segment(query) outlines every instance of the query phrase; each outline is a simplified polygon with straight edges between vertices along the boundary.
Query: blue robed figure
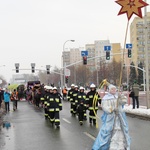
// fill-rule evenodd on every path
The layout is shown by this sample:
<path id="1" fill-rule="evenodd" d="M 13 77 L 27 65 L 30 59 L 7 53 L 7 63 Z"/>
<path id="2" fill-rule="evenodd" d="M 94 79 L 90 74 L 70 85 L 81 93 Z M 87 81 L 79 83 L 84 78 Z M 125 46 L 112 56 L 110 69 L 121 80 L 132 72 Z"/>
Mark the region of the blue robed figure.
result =
<path id="1" fill-rule="evenodd" d="M 101 118 L 102 122 L 102 126 L 100 130 L 92 148 L 92 150 L 130 150 L 130 138 L 128 130 L 128 125 L 125 113 L 123 109 L 124 104 L 127 102 L 127 98 L 123 95 L 120 94 L 116 92 L 116 88 L 115 86 L 110 84 L 109 86 L 109 90 L 108 94 L 105 95 L 102 100 L 102 104 L 101 105 L 104 112 Z"/>

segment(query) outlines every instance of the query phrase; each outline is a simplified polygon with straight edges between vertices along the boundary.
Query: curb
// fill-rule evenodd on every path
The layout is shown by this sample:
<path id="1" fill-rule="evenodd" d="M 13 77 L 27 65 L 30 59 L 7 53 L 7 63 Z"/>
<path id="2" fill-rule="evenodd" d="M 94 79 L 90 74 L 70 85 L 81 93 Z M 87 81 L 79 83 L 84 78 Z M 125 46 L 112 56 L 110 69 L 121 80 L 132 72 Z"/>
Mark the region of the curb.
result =
<path id="1" fill-rule="evenodd" d="M 143 114 L 139 114 L 131 112 L 125 111 L 126 115 L 131 117 L 134 118 L 138 118 L 143 120 L 147 120 L 150 121 L 150 115 Z M 99 107 L 100 110 L 102 110 L 102 107 Z"/>
<path id="2" fill-rule="evenodd" d="M 126 112 L 126 115 L 134 118 L 138 118 L 144 120 L 149 120 L 150 122 L 150 116 L 145 114 L 137 114 L 130 112 Z"/>

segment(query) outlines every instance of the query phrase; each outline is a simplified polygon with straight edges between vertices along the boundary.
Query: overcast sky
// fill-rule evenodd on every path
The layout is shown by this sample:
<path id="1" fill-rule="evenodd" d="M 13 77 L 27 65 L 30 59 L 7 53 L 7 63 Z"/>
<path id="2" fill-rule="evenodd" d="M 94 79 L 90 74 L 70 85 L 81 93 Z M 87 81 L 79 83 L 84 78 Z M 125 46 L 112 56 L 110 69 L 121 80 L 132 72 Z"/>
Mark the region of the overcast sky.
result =
<path id="1" fill-rule="evenodd" d="M 72 48 L 85 47 L 85 44 L 93 44 L 95 40 L 107 40 L 109 39 L 111 43 L 117 42 L 118 43 L 122 43 L 122 48 L 124 41 L 125 33 L 127 22 L 127 18 L 126 14 L 121 15 L 117 15 L 121 7 L 113 0 L 0 0 L 0 49 L 1 53 L 0 62 L 0 75 L 3 75 L 7 82 L 15 72 L 11 69 L 15 69 L 14 63 L 19 63 L 22 69 L 26 68 L 30 69 L 30 63 L 36 63 L 36 68 L 41 69 L 45 69 L 46 65 L 61 67 L 61 57 L 65 41 L 70 40 L 75 40 L 75 42 L 68 42 L 65 44 L 65 48 Z M 129 31 L 127 41 L 129 43 Z M 149 5 L 146 10 L 150 11 Z M 20 71 L 20 73 L 27 73 L 24 71 Z M 150 3 L 150 0 L 147 0 L 147 3 Z M 133 14 L 131 21 L 135 16 Z M 1 67 L 2 65 L 6 65 L 5 67 Z M 44 66 L 43 68 L 40 66 Z"/>

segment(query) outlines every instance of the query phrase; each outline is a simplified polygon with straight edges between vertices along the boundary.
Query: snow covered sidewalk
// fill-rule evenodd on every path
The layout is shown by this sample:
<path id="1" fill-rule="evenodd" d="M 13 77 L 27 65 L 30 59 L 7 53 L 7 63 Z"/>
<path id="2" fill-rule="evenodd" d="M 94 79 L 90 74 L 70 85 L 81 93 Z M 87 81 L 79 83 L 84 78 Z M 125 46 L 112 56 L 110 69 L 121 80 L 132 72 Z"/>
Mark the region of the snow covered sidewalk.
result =
<path id="1" fill-rule="evenodd" d="M 150 118 L 150 109 L 146 109 L 148 108 L 145 106 L 140 106 L 140 108 L 136 109 L 138 108 L 132 109 L 132 105 L 125 105 L 124 108 L 125 112 L 129 114 L 136 115 L 143 117 L 145 117 Z"/>

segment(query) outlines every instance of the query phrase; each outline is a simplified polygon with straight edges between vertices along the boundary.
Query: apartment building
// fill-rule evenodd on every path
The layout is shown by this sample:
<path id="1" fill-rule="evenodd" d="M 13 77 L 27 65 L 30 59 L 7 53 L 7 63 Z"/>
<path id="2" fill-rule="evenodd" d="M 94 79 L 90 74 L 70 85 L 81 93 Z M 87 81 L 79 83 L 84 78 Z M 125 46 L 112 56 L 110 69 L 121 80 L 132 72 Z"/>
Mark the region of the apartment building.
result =
<path id="1" fill-rule="evenodd" d="M 81 51 L 88 51 L 87 66 L 92 71 L 94 71 L 96 69 L 100 66 L 100 62 L 110 63 L 114 58 L 117 62 L 121 61 L 121 51 L 122 53 L 121 44 L 119 43 L 110 43 L 110 41 L 108 40 L 98 40 L 93 42 L 95 43 L 93 44 L 87 44 L 85 45 L 85 49 L 83 48 L 72 48 L 68 51 L 64 51 L 63 54 L 63 65 L 66 64 L 66 65 L 73 64 L 73 63 L 81 61 L 82 62 L 75 65 L 81 65 L 83 64 L 82 60 Z M 106 51 L 104 51 L 104 46 L 111 46 L 110 56 L 110 60 L 106 60 Z M 114 54 L 118 53 L 117 54 L 117 55 Z"/>
<path id="2" fill-rule="evenodd" d="M 143 18 L 135 17 L 130 26 L 130 42 L 131 42 L 133 46 L 132 51 L 132 57 L 130 61 L 133 61 L 136 67 L 141 62 L 143 65 L 145 69 L 146 67 L 146 63 L 148 66 L 149 67 L 150 65 L 150 12 L 147 12 L 145 16 Z M 145 58 L 146 58 L 145 53 L 145 51 L 147 47 L 148 57 L 148 61 L 147 63 Z M 149 70 L 148 74 L 148 78 L 150 79 L 150 68 L 147 69 Z"/>
<path id="3" fill-rule="evenodd" d="M 135 17 L 130 26 L 130 40 L 133 46 L 132 51 L 132 56 L 131 61 L 133 61 L 135 65 L 138 65 L 140 61 L 141 62 L 144 64 L 145 64 L 145 41 L 146 37 L 145 36 L 145 32 L 147 32 L 147 43 L 149 55 L 148 55 L 150 60 L 150 12 L 147 13 L 146 25 L 145 24 L 145 17 L 141 18 L 137 17 Z M 146 31 L 145 28 L 145 26 L 146 27 Z"/>
<path id="4" fill-rule="evenodd" d="M 80 48 L 71 48 L 70 51 L 70 64 L 77 63 L 76 65 L 80 65 L 79 64 L 81 65 L 82 62 L 78 63 L 76 62 L 82 61 L 81 51 Z"/>
<path id="5" fill-rule="evenodd" d="M 95 44 L 87 44 L 86 43 L 85 48 L 88 52 L 88 66 L 90 70 L 94 70 L 95 68 L 95 58 L 94 60 L 95 54 Z"/>

